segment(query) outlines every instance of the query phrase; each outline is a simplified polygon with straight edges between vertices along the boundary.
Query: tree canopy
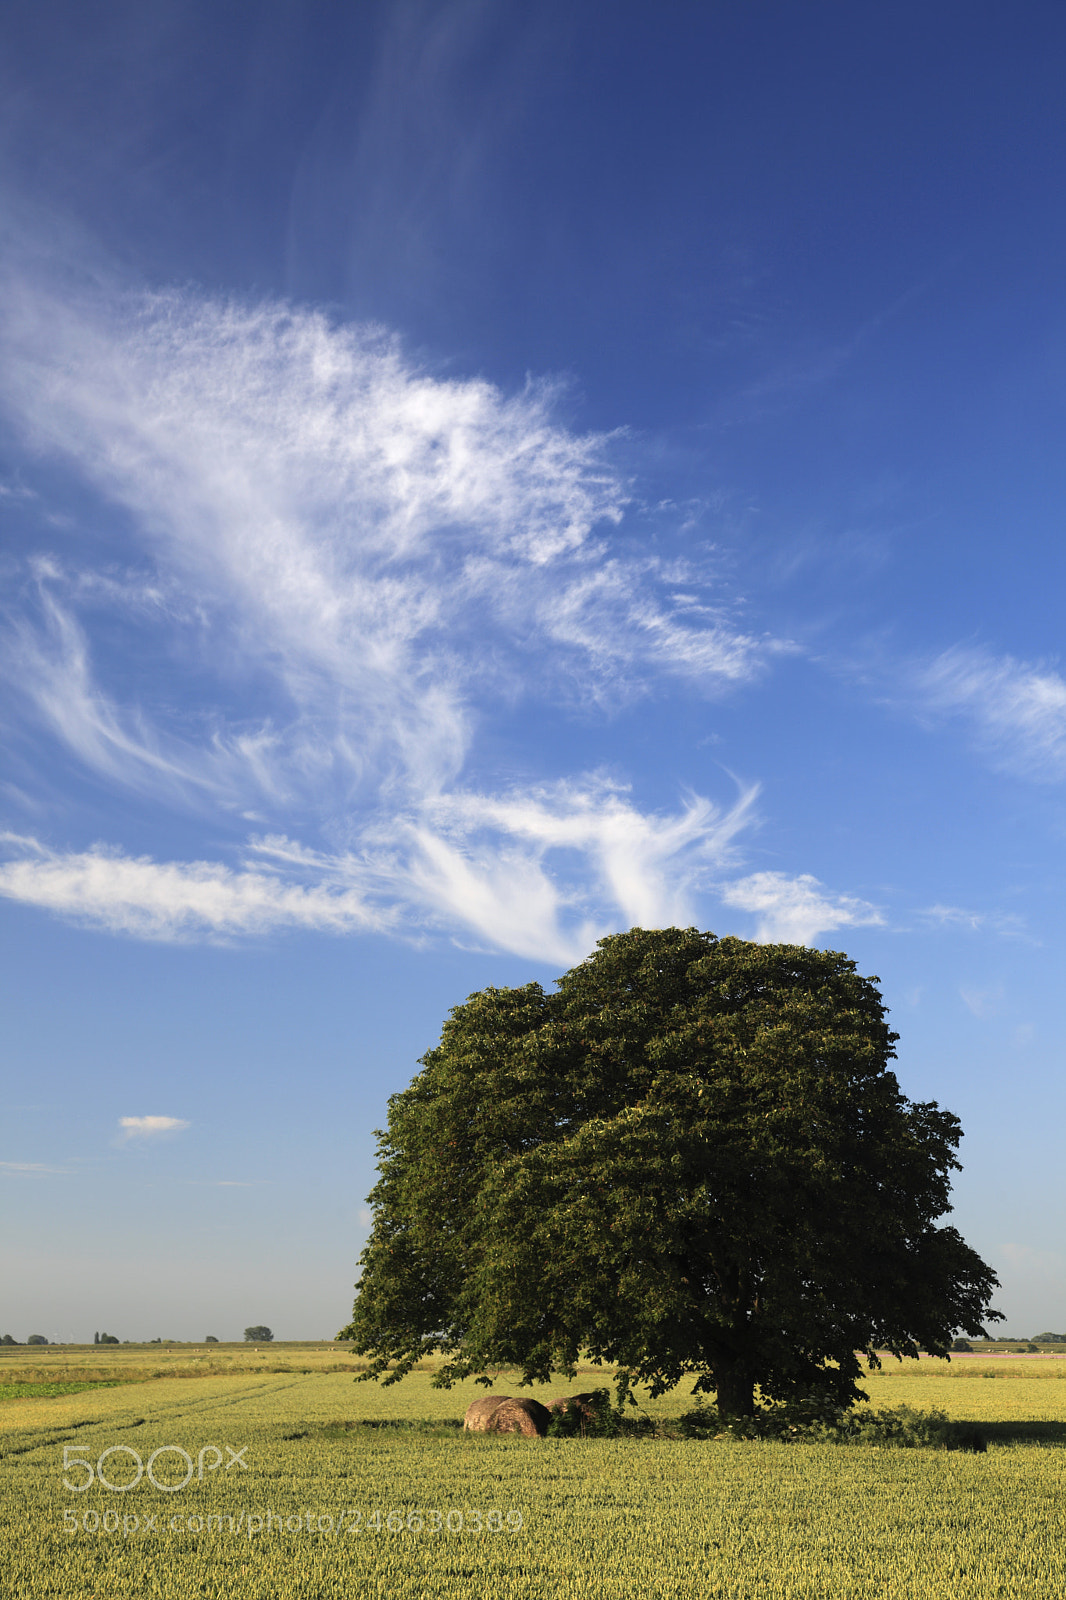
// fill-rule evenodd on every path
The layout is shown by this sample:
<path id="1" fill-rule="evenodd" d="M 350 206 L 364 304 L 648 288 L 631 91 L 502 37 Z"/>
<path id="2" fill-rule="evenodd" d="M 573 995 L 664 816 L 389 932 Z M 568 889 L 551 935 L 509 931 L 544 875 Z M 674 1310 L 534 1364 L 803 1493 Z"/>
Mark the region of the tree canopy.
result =
<path id="1" fill-rule="evenodd" d="M 410 1087 L 391 1098 L 352 1323 L 340 1334 L 371 1360 L 366 1375 L 396 1382 L 426 1355 L 443 1355 L 438 1384 L 516 1366 L 525 1382 L 543 1381 L 589 1357 L 617 1365 L 620 1394 L 639 1381 L 658 1395 L 690 1376 L 728 1415 L 751 1412 L 756 1385 L 767 1400 L 818 1391 L 845 1403 L 860 1397 L 861 1358 L 947 1353 L 958 1330 L 980 1337 L 997 1277 L 952 1227 L 943 1226 L 961 1129 L 951 1112 L 905 1099 L 891 1068 L 895 1043 L 876 984 L 842 954 L 786 945 L 761 945 L 688 929 L 634 930 L 605 939 L 548 994 L 539 985 L 483 990 L 455 1009 Z"/>
<path id="2" fill-rule="evenodd" d="M 264 1325 L 255 1325 L 245 1329 L 243 1337 L 246 1342 L 272 1342 L 273 1334 L 270 1328 Z"/>

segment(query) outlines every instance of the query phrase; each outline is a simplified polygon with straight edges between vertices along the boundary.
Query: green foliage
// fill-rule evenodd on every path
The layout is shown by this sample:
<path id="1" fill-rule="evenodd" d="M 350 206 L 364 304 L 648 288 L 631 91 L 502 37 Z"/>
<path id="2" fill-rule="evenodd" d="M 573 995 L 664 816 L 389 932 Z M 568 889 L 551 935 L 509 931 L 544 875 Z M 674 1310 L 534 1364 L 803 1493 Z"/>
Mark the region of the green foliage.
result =
<path id="1" fill-rule="evenodd" d="M 951 1344 L 951 1351 L 954 1353 L 969 1353 L 973 1351 L 973 1344 L 968 1340 L 961 1337 L 956 1337 Z"/>
<path id="2" fill-rule="evenodd" d="M 548 1428 L 548 1437 L 559 1438 L 577 1437 L 588 1438 L 612 1438 L 627 1430 L 624 1425 L 626 1420 L 620 1410 L 613 1407 L 608 1389 L 600 1388 L 591 1392 L 585 1407 L 574 1406 L 562 1411 L 554 1412 Z"/>
<path id="3" fill-rule="evenodd" d="M 970 1426 L 953 1424 L 942 1410 L 919 1411 L 907 1405 L 877 1410 L 841 1408 L 822 1395 L 813 1395 L 762 1409 L 744 1417 L 723 1416 L 718 1407 L 704 1402 L 682 1415 L 677 1426 L 680 1437 L 697 1439 L 730 1438 L 741 1439 L 771 1439 L 794 1443 L 807 1442 L 901 1448 L 986 1450 L 981 1431 Z"/>
<path id="4" fill-rule="evenodd" d="M 83 1392 L 116 1387 L 123 1380 L 114 1379 L 99 1381 L 50 1382 L 46 1381 L 32 1382 L 0 1383 L 0 1400 L 49 1398 Z"/>
<path id="5" fill-rule="evenodd" d="M 33 1333 L 28 1336 L 27 1343 L 31 1345 L 48 1345 L 48 1340 L 44 1335 L 37 1333 Z"/>
<path id="6" fill-rule="evenodd" d="M 391 1098 L 353 1322 L 340 1334 L 371 1360 L 367 1375 L 395 1383 L 426 1355 L 444 1354 L 440 1384 L 516 1366 L 527 1383 L 574 1370 L 582 1356 L 618 1366 L 619 1401 L 636 1382 L 661 1395 L 689 1376 L 730 1415 L 751 1413 L 755 1384 L 773 1402 L 818 1390 L 843 1407 L 861 1395 L 859 1351 L 875 1369 L 878 1351 L 945 1354 L 958 1328 L 979 1336 L 996 1276 L 952 1228 L 935 1225 L 947 1210 L 960 1128 L 951 1112 L 905 1099 L 889 1066 L 895 1043 L 876 987 L 842 954 L 784 945 L 765 946 L 688 930 L 634 931 L 608 938 L 549 995 L 538 985 L 481 991 L 455 1010 L 408 1090 Z"/>
<path id="7" fill-rule="evenodd" d="M 1043 1332 L 1033 1336 L 1033 1343 L 1037 1344 L 1050 1343 L 1066 1343 L 1066 1334 L 1050 1332 Z"/>
<path id="8" fill-rule="evenodd" d="M 273 1334 L 269 1327 L 262 1325 L 255 1325 L 245 1329 L 243 1336 L 245 1342 L 264 1343 L 273 1341 Z"/>

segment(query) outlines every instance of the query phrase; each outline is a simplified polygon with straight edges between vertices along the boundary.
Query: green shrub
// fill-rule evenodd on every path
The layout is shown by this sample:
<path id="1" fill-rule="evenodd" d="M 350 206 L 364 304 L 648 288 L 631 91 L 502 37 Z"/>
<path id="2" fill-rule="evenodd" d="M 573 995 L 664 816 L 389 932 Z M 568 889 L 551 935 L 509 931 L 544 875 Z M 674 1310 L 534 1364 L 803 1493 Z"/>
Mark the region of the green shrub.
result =
<path id="1" fill-rule="evenodd" d="M 867 1445 L 881 1447 L 985 1450 L 986 1444 L 976 1428 L 953 1424 L 944 1412 L 936 1409 L 923 1413 L 908 1406 L 872 1411 L 861 1405 L 846 1410 L 819 1396 L 759 1409 L 751 1417 L 722 1418 L 715 1405 L 701 1401 L 678 1420 L 680 1437 L 696 1439 L 731 1438 Z"/>
<path id="2" fill-rule="evenodd" d="M 601 1438 L 614 1437 L 634 1431 L 628 1424 L 630 1420 L 612 1406 L 609 1391 L 605 1388 L 600 1388 L 592 1392 L 584 1407 L 572 1406 L 562 1411 L 554 1412 L 548 1430 L 548 1437 L 584 1437 Z"/>

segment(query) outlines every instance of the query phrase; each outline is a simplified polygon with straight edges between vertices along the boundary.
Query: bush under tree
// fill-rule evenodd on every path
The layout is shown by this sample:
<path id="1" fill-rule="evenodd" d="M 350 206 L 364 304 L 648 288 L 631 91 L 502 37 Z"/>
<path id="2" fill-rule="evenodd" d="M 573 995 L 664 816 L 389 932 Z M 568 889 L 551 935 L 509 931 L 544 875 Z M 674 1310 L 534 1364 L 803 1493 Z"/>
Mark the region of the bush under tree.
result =
<path id="1" fill-rule="evenodd" d="M 756 1387 L 771 1402 L 817 1393 L 845 1406 L 860 1397 L 861 1357 L 946 1355 L 957 1331 L 980 1335 L 997 1277 L 952 1227 L 943 1226 L 961 1129 L 952 1113 L 904 1098 L 891 1067 L 895 1042 L 878 989 L 841 953 L 723 939 L 693 929 L 637 930 L 607 938 L 549 994 L 538 985 L 482 991 L 455 1008 L 409 1089 L 391 1098 L 352 1323 L 339 1334 L 370 1360 L 366 1377 L 398 1382 L 424 1356 L 443 1356 L 437 1385 L 516 1366 L 527 1384 L 591 1358 L 616 1365 L 620 1399 L 637 1382 L 660 1394 L 691 1377 L 695 1393 L 715 1393 L 722 1416 L 751 1415 Z"/>

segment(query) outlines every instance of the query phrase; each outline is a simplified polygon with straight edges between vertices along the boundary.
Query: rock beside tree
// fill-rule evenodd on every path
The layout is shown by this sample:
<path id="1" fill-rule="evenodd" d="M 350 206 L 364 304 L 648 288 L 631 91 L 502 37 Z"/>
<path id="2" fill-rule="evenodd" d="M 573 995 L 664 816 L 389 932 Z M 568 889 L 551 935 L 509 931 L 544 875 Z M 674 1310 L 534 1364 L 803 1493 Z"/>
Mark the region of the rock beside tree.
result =
<path id="1" fill-rule="evenodd" d="M 535 1399 L 501 1396 L 485 1396 L 472 1402 L 466 1413 L 463 1426 L 466 1431 L 517 1433 L 527 1437 L 544 1437 L 551 1419 L 550 1410 Z"/>
<path id="2" fill-rule="evenodd" d="M 551 1414 L 559 1416 L 575 1414 L 586 1423 L 591 1422 L 597 1397 L 594 1392 L 559 1397 L 549 1402 L 548 1409 Z"/>

